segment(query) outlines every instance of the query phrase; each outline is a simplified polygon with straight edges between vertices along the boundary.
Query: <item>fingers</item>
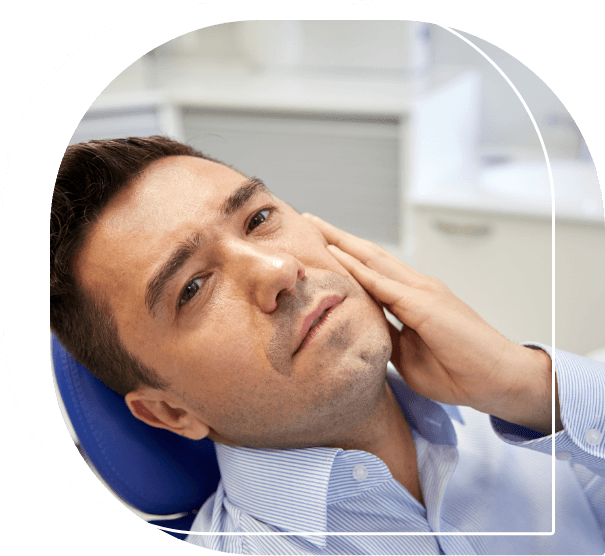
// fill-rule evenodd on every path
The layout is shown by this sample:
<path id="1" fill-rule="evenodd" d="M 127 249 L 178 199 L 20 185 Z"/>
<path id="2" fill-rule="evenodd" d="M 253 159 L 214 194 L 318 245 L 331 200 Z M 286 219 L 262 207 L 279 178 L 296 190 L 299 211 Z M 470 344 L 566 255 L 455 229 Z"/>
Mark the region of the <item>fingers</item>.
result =
<path id="1" fill-rule="evenodd" d="M 374 243 L 360 239 L 329 224 L 318 218 L 307 213 L 303 215 L 317 227 L 329 243 L 327 249 L 332 255 L 357 281 L 375 300 L 382 304 L 405 325 L 415 328 L 423 321 L 423 308 L 426 303 L 425 287 L 429 278 L 413 269 Z"/>
<path id="2" fill-rule="evenodd" d="M 393 280 L 370 268 L 354 257 L 342 251 L 332 244 L 327 247 L 330 252 L 340 263 L 361 285 L 365 289 L 376 298 L 380 302 L 392 307 L 392 312 L 402 321 L 401 317 L 398 313 L 398 306 L 403 298 L 410 293 L 410 288 L 397 280 Z"/>
<path id="3" fill-rule="evenodd" d="M 311 221 L 320 231 L 329 244 L 336 246 L 343 252 L 353 256 L 368 267 L 391 279 L 413 285 L 424 276 L 407 265 L 379 246 L 369 241 L 361 239 L 355 236 L 337 228 L 315 216 L 306 213 L 302 216 Z"/>
<path id="4" fill-rule="evenodd" d="M 306 213 L 302 216 L 311 221 L 321 232 L 329 244 L 335 245 L 344 252 L 350 253 L 365 264 L 376 255 L 378 246 L 366 240 L 361 239 L 334 226 L 309 213 Z"/>

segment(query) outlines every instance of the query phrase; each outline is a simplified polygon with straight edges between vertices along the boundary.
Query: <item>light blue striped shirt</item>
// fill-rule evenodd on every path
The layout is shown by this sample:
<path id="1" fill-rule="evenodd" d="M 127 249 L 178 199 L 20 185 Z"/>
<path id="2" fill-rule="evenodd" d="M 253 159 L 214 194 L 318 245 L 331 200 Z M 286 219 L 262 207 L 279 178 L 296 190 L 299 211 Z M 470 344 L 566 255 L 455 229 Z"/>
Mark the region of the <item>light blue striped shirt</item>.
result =
<path id="1" fill-rule="evenodd" d="M 242 554 L 604 554 L 605 546 L 605 364 L 556 350 L 555 360 L 564 430 L 554 435 L 556 455 L 555 464 L 556 505 L 555 534 L 537 535 L 531 533 L 552 532 L 552 436 L 543 436 L 467 408 L 439 404 L 410 391 L 392 368 L 387 378 L 413 431 L 425 508 L 398 483 L 381 460 L 368 452 L 317 447 L 291 450 L 245 449 L 216 444 L 221 476 L 217 491 L 201 508 L 190 531 L 234 533 L 292 533 L 279 535 L 189 535 L 186 541 L 214 550 Z M 503 535 L 444 535 L 439 533 L 510 533 Z M 431 533 L 427 535 L 384 535 L 393 532 Z M 531 343 L 545 350 L 552 356 L 551 348 Z"/>

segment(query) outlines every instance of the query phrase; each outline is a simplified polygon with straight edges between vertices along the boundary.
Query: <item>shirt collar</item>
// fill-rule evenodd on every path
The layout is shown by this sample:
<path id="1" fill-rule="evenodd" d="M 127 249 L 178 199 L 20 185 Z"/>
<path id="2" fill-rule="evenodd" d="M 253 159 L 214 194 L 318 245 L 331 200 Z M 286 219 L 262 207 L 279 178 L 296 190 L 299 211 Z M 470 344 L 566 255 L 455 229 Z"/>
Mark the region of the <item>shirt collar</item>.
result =
<path id="1" fill-rule="evenodd" d="M 378 459 L 371 455 L 361 452 L 321 447 L 285 450 L 258 449 L 234 447 L 216 443 L 216 451 L 223 484 L 230 502 L 254 518 L 288 532 L 303 534 L 297 535 L 316 546 L 326 547 L 326 536 L 304 534 L 310 532 L 327 533 L 327 513 L 330 478 L 338 467 L 334 465 L 336 458 L 356 453 Z M 411 428 L 433 444 L 456 445 L 456 436 L 450 418 L 465 424 L 457 407 L 436 403 L 414 392 L 406 386 L 398 373 L 389 365 L 387 379 Z M 387 471 L 386 480 L 391 475 Z"/>
<path id="2" fill-rule="evenodd" d="M 451 422 L 452 418 L 464 425 L 464 420 L 457 406 L 448 405 L 435 402 L 411 390 L 405 383 L 397 371 L 389 364 L 387 378 L 388 382 L 403 412 L 410 427 L 432 444 L 456 446 L 457 442 L 455 431 Z"/>
<path id="3" fill-rule="evenodd" d="M 296 533 L 312 532 L 323 533 L 327 532 L 327 501 L 329 480 L 334 459 L 342 449 L 320 447 L 301 449 L 279 450 L 233 447 L 217 443 L 216 451 L 223 484 L 229 501 L 254 518 L 285 531 Z M 325 546 L 325 537 L 321 535 L 303 535 L 297 535 L 318 546 Z"/>

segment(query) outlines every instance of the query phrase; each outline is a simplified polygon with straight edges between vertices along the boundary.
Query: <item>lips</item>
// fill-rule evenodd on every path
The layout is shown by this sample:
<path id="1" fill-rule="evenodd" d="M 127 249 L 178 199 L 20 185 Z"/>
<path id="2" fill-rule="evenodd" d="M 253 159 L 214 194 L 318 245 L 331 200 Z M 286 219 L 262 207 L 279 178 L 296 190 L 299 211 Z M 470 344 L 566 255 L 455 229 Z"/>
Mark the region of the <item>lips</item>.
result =
<path id="1" fill-rule="evenodd" d="M 300 334 L 299 335 L 297 348 L 294 354 L 296 354 L 300 350 L 307 337 L 311 331 L 315 330 L 316 327 L 321 324 L 326 314 L 336 305 L 343 301 L 344 298 L 338 295 L 331 295 L 322 300 L 314 311 L 307 316 L 305 318 L 302 325 Z"/>

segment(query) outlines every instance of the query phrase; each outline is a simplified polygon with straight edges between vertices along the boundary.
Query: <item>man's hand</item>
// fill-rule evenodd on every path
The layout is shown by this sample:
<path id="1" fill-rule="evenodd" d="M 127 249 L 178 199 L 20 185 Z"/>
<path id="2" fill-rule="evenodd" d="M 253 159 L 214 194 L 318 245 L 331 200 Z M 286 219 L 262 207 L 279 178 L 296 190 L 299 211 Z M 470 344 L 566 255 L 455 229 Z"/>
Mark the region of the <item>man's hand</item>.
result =
<path id="1" fill-rule="evenodd" d="M 422 274 L 400 261 L 381 247 L 342 231 L 314 216 L 304 214 L 320 230 L 329 244 L 328 249 L 338 262 L 385 308 L 404 324 L 401 332 L 389 322 L 393 348 L 391 360 L 409 387 L 424 396 L 443 403 L 467 406 L 549 435 L 552 422 L 552 369 L 550 356 L 541 350 L 532 350 L 508 340 L 484 321 L 479 315 L 457 297 L 438 279 Z M 555 431 L 562 430 L 559 411 L 558 393 L 556 393 Z"/>

